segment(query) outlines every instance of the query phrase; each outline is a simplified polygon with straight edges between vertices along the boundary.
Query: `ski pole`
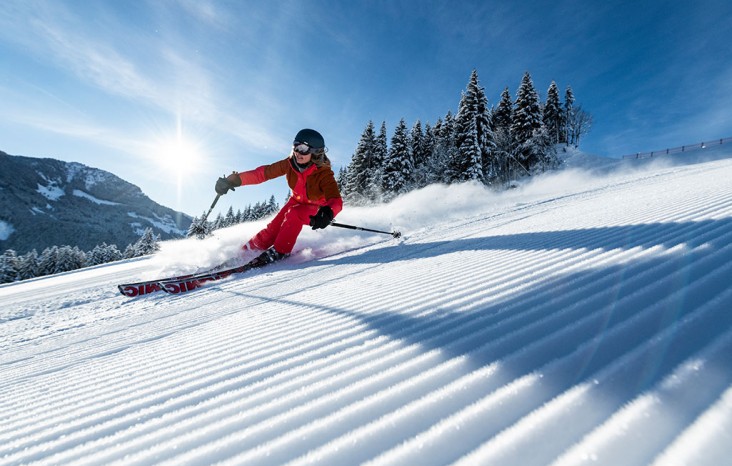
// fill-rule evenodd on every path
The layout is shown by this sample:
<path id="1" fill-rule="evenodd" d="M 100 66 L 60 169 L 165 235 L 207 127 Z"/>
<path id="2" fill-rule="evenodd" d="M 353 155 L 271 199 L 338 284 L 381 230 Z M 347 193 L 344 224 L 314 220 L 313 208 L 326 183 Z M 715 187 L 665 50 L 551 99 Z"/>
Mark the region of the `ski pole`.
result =
<path id="1" fill-rule="evenodd" d="M 205 222 L 208 216 L 211 212 L 218 201 L 221 195 L 219 194 L 217 194 L 209 209 L 201 219 L 200 221 L 201 223 Z"/>
<path id="2" fill-rule="evenodd" d="M 329 224 L 336 227 L 357 230 L 371 232 L 376 233 L 387 234 L 391 235 L 395 238 L 401 237 L 401 233 L 397 231 L 390 232 L 371 229 L 350 225 L 333 222 Z"/>
<path id="3" fill-rule="evenodd" d="M 199 239 L 203 239 L 207 234 L 207 230 L 205 226 L 207 218 L 220 198 L 218 193 L 214 200 L 209 209 L 198 222 L 199 223 L 194 223 L 189 231 L 189 237 L 194 235 Z"/>

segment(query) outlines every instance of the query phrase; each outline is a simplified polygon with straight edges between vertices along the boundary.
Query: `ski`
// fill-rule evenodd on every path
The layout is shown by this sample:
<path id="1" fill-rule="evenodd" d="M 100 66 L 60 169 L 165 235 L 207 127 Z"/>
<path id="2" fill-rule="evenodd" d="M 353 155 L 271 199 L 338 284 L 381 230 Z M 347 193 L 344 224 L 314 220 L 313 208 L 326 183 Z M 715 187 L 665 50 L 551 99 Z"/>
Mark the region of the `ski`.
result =
<path id="1" fill-rule="evenodd" d="M 179 282 L 192 279 L 196 277 L 203 277 L 213 274 L 220 266 L 203 272 L 176 276 L 131 283 L 127 283 L 118 285 L 118 289 L 124 296 L 131 297 L 136 297 L 160 291 L 164 291 L 161 285 L 163 283 Z M 221 272 L 225 272 L 225 270 L 221 270 Z"/>
<path id="2" fill-rule="evenodd" d="M 252 269 L 261 267 L 268 264 L 255 259 L 240 266 L 223 269 L 219 266 L 205 272 L 132 283 L 118 285 L 118 289 L 122 295 L 129 297 L 137 297 L 161 291 L 170 294 L 178 294 L 194 290 L 200 287 L 205 283 L 220 280 L 228 277 L 233 274 L 242 273 Z"/>
<path id="3" fill-rule="evenodd" d="M 161 291 L 159 284 L 162 281 L 170 281 L 183 280 L 194 276 L 196 274 L 187 274 L 174 277 L 170 277 L 163 279 L 159 279 L 122 284 L 118 285 L 118 288 L 123 295 L 133 297 L 151 293 L 157 291 Z"/>
<path id="4" fill-rule="evenodd" d="M 194 276 L 158 281 L 161 290 L 169 294 L 178 294 L 190 291 L 199 288 L 204 284 L 208 282 L 220 280 L 228 277 L 234 274 L 246 272 L 256 266 L 249 263 L 236 267 L 219 271 L 193 275 Z"/>

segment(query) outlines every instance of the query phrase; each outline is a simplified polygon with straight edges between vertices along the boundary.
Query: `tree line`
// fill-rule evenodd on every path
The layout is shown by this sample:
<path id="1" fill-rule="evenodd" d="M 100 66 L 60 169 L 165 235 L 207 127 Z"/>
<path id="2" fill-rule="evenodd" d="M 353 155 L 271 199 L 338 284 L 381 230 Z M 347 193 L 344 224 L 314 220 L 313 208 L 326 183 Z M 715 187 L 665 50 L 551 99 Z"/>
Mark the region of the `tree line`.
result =
<path id="1" fill-rule="evenodd" d="M 6 283 L 64 272 L 120 260 L 133 258 L 151 254 L 159 249 L 159 235 L 155 235 L 151 228 L 147 228 L 138 241 L 127 246 L 122 253 L 116 245 L 103 243 L 86 252 L 75 246 L 55 246 L 44 249 L 39 255 L 35 249 L 23 255 L 17 255 L 14 249 L 7 249 L 0 258 L 0 283 Z"/>
<path id="2" fill-rule="evenodd" d="M 277 203 L 273 195 L 267 202 L 258 202 L 255 204 L 249 204 L 243 211 L 239 208 L 235 214 L 231 205 L 225 215 L 219 213 L 214 221 L 210 221 L 204 220 L 205 213 L 200 217 L 195 217 L 192 222 L 187 233 L 187 237 L 191 237 L 195 236 L 201 238 L 210 235 L 212 232 L 221 228 L 226 228 L 240 223 L 259 220 L 277 212 L 280 207 Z"/>
<path id="3" fill-rule="evenodd" d="M 75 246 L 55 246 L 44 249 L 40 254 L 34 249 L 24 255 L 18 255 L 14 249 L 7 249 L 0 257 L 0 283 L 6 283 L 60 273 L 111 262 L 153 254 L 160 249 L 160 236 L 154 234 L 151 228 L 147 228 L 138 241 L 127 246 L 124 251 L 120 251 L 116 245 L 103 243 L 88 251 L 83 251 Z M 214 221 L 204 223 L 206 235 L 220 228 L 225 228 L 239 223 L 257 220 L 266 217 L 279 210 L 279 206 L 272 195 L 269 201 L 256 203 L 236 212 L 230 207 L 226 214 L 219 214 Z M 189 230 L 189 238 L 195 222 L 201 223 L 200 219 L 196 217 Z"/>
<path id="4" fill-rule="evenodd" d="M 589 131 L 592 121 L 591 116 L 575 103 L 575 98 L 570 85 L 565 89 L 564 102 L 560 101 L 559 91 L 555 81 L 550 84 L 545 102 L 540 102 L 529 72 L 525 73 L 513 100 L 506 86 L 496 107 L 489 106 L 484 89 L 480 86 L 477 71 L 473 69 L 466 90 L 462 92 L 456 115 L 449 111 L 433 125 L 418 120 L 408 129 L 404 118 L 398 123 L 388 145 L 385 121 L 377 133 L 373 121 L 369 121 L 363 132 L 349 164 L 339 170 L 338 181 L 346 203 L 358 205 L 378 201 L 387 201 L 398 195 L 435 183 L 451 184 L 470 181 L 479 182 L 496 189 L 505 188 L 518 179 L 558 167 L 559 161 L 556 151 L 559 144 L 579 146 L 580 138 Z"/>

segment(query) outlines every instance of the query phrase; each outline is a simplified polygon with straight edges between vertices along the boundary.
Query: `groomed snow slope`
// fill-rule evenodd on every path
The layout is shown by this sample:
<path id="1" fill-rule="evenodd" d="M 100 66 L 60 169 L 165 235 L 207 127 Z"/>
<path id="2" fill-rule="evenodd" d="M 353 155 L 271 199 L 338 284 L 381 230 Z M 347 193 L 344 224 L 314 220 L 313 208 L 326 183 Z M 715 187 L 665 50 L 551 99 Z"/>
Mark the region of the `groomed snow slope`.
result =
<path id="1" fill-rule="evenodd" d="M 401 241 L 330 228 L 320 232 L 304 231 L 297 254 L 268 269 L 219 282 L 183 296 L 156 295 L 134 300 L 119 295 L 114 284 L 166 272 L 184 271 L 194 263 L 216 263 L 259 225 L 230 229 L 207 241 L 168 243 L 156 258 L 122 263 L 0 287 L 0 464 L 362 464 L 612 464 L 724 464 L 732 451 L 732 158 L 720 157 L 704 163 L 632 165 L 597 172 L 569 170 L 542 178 L 508 193 L 495 196 L 475 186 L 430 188 L 378 208 L 345 210 L 338 221 L 380 228 L 398 227 L 405 235 Z"/>

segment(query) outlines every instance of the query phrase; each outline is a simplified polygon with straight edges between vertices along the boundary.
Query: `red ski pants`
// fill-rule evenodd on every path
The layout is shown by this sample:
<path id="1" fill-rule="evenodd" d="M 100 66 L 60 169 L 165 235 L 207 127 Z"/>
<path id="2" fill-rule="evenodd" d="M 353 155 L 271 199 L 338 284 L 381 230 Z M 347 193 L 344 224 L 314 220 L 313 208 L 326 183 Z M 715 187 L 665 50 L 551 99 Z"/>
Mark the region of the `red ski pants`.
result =
<path id="1" fill-rule="evenodd" d="M 315 215 L 318 211 L 320 206 L 312 204 L 300 204 L 292 196 L 269 224 L 249 241 L 248 246 L 253 249 L 266 250 L 273 245 L 277 252 L 284 254 L 289 254 L 292 250 L 299 235 L 304 225 L 309 225 L 310 219 L 309 217 Z"/>

